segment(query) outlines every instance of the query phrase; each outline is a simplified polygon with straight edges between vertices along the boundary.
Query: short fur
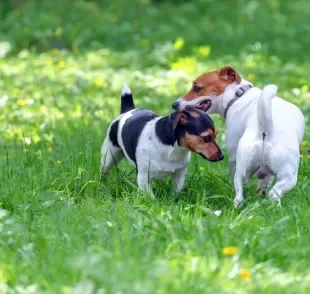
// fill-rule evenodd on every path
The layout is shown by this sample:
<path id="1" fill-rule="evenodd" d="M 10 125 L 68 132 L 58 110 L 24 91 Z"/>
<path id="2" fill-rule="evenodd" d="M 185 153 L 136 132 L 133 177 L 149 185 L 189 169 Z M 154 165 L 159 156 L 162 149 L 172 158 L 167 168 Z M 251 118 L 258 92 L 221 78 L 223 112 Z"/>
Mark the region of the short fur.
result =
<path id="1" fill-rule="evenodd" d="M 224 117 L 225 109 L 227 113 L 226 122 L 227 133 L 226 143 L 229 154 L 230 167 L 236 193 L 234 202 L 237 207 L 243 206 L 243 192 L 242 181 L 244 177 L 248 183 L 255 172 L 260 180 L 257 189 L 261 195 L 265 195 L 266 189 L 271 187 L 275 176 L 276 182 L 269 192 L 269 196 L 280 201 L 283 194 L 289 191 L 296 185 L 299 165 L 299 147 L 304 137 L 305 121 L 303 114 L 295 105 L 276 96 L 277 86 L 273 85 L 268 85 L 262 90 L 254 86 L 248 90 L 228 108 L 229 104 L 235 97 L 237 91 L 242 87 L 253 84 L 243 79 L 232 67 L 224 67 L 219 70 L 206 73 L 200 76 L 195 80 L 191 89 L 187 94 L 180 98 L 173 104 L 173 108 L 181 110 L 188 105 L 204 104 L 207 100 L 211 106 L 207 108 L 207 113 L 217 113 Z"/>
<path id="2" fill-rule="evenodd" d="M 155 197 L 151 188 L 151 180 L 157 178 L 162 178 L 172 174 L 172 179 L 175 184 L 174 191 L 177 192 L 181 190 L 184 184 L 187 168 L 191 155 L 190 151 L 195 152 L 210 161 L 218 161 L 223 159 L 222 153 L 215 141 L 216 131 L 212 119 L 204 112 L 194 107 L 188 107 L 186 110 L 173 112 L 169 116 L 161 117 L 149 110 L 143 109 L 137 109 L 134 107 L 133 98 L 130 90 L 127 86 L 123 88 L 121 98 L 121 115 L 116 118 L 109 126 L 106 137 L 101 148 L 101 175 L 107 174 L 113 166 L 117 164 L 122 158 L 126 157 L 137 168 L 137 181 L 139 188 L 150 194 L 154 199 Z"/>

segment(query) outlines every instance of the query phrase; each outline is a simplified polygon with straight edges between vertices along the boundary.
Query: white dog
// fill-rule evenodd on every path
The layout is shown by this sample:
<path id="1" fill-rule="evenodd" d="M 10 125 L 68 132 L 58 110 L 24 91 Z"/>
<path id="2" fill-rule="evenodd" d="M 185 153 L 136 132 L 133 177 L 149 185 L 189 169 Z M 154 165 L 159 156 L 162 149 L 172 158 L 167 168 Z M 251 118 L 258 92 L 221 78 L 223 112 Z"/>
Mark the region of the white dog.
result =
<path id="1" fill-rule="evenodd" d="M 257 188 L 260 195 L 265 195 L 266 189 L 271 187 L 275 176 L 276 182 L 269 192 L 270 198 L 279 200 L 285 192 L 289 191 L 296 185 L 299 165 L 299 147 L 304 137 L 305 120 L 301 111 L 294 105 L 276 96 L 277 86 L 273 85 L 266 85 L 262 91 L 245 80 L 231 67 L 224 67 L 219 70 L 206 73 L 198 77 L 193 83 L 191 90 L 184 96 L 180 98 L 171 106 L 175 109 L 181 110 L 188 105 L 199 105 L 209 113 L 217 113 L 226 119 L 226 126 L 227 130 L 226 143 L 229 155 L 230 168 L 236 195 L 233 201 L 237 207 L 242 207 L 244 198 L 242 181 L 245 177 L 247 184 L 255 172 L 260 180 Z"/>
<path id="2" fill-rule="evenodd" d="M 187 168 L 191 155 L 190 151 L 196 152 L 204 158 L 212 162 L 222 160 L 224 156 L 215 141 L 216 131 L 212 119 L 204 112 L 194 107 L 187 107 L 183 110 L 174 112 L 165 117 L 161 117 L 149 110 L 135 108 L 131 91 L 128 87 L 124 87 L 122 91 L 121 102 L 121 113 L 109 126 L 106 137 L 101 148 L 101 175 L 107 174 L 113 166 L 126 156 L 131 163 L 136 166 L 137 172 L 137 181 L 139 188 L 143 190 L 155 198 L 151 188 L 151 180 L 157 178 L 161 178 L 171 175 L 175 184 L 174 191 L 179 192 L 182 188 L 184 184 Z"/>

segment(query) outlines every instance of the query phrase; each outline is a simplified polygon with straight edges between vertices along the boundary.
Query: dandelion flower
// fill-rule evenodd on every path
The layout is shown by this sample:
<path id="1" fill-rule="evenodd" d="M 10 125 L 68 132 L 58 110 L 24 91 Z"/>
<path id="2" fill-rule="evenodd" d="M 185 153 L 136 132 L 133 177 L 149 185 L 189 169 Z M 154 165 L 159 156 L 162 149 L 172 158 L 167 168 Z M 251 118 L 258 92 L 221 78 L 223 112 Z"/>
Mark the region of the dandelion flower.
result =
<path id="1" fill-rule="evenodd" d="M 249 270 L 245 269 L 242 269 L 240 272 L 240 276 L 242 280 L 246 280 L 245 281 L 250 279 L 251 277 Z"/>
<path id="2" fill-rule="evenodd" d="M 65 66 L 65 62 L 63 60 L 58 63 L 59 68 L 64 68 Z"/>
<path id="3" fill-rule="evenodd" d="M 227 256 L 231 256 L 236 254 L 237 252 L 237 248 L 233 246 L 228 246 L 230 247 L 225 247 L 222 249 L 222 253 Z"/>
<path id="4" fill-rule="evenodd" d="M 17 105 L 22 106 L 26 104 L 26 101 L 22 99 L 18 99 L 17 101 Z"/>

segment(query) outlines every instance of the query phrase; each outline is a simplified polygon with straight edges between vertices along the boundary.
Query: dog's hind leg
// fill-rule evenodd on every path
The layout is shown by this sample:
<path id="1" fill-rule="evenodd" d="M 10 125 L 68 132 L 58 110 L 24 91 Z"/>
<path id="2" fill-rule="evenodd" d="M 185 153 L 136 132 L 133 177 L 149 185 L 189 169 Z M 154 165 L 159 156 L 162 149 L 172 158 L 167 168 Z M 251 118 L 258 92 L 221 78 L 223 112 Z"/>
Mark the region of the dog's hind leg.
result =
<path id="1" fill-rule="evenodd" d="M 282 174 L 277 174 L 276 177 L 276 182 L 269 192 L 269 195 L 271 199 L 280 201 L 280 200 L 284 193 L 288 192 L 289 191 L 295 187 L 297 183 L 297 171 L 296 171 L 292 173 L 286 172 Z"/>
<path id="2" fill-rule="evenodd" d="M 124 158 L 124 154 L 121 148 L 117 146 L 114 146 L 108 137 L 106 137 L 101 149 L 100 173 L 101 177 L 102 177 L 108 173 L 112 167 L 116 165 L 120 160 Z"/>

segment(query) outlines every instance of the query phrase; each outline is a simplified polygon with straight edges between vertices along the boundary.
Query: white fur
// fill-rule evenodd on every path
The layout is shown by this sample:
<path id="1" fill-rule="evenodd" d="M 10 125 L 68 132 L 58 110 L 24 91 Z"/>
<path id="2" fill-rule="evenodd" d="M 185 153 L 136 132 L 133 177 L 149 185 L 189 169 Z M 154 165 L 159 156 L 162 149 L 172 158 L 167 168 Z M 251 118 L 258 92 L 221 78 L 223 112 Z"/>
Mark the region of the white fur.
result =
<path id="1" fill-rule="evenodd" d="M 276 96 L 277 86 L 273 85 L 268 85 L 262 90 L 256 87 L 249 89 L 229 108 L 226 119 L 226 126 L 227 130 L 226 143 L 230 159 L 229 163 L 236 194 L 234 202 L 237 207 L 243 206 L 243 189 L 242 182 L 244 177 L 248 183 L 253 174 L 261 168 L 268 171 L 267 176 L 259 181 L 258 186 L 258 190 L 262 195 L 272 184 L 275 175 L 276 179 L 276 184 L 269 190 L 269 196 L 273 199 L 280 200 L 284 193 L 288 192 L 296 185 L 299 165 L 299 147 L 304 137 L 305 120 L 303 114 L 295 105 Z M 211 100 L 212 105 L 207 113 L 217 113 L 224 117 L 224 112 L 229 102 L 235 97 L 235 93 L 240 87 L 251 83 L 243 79 L 239 85 L 235 82 L 227 87 L 224 93 L 216 97 L 212 96 L 208 97 L 200 97 L 191 102 L 192 105 L 200 102 L 207 98 Z M 180 98 L 178 100 L 182 108 L 186 107 L 187 102 Z M 266 133 L 265 139 L 263 140 L 262 132 Z"/>
<path id="2" fill-rule="evenodd" d="M 126 94 L 131 94 L 132 93 L 131 90 L 125 82 L 124 84 L 121 92 L 121 96 L 124 96 Z"/>
<path id="3" fill-rule="evenodd" d="M 147 123 L 141 133 L 136 150 L 137 178 L 137 182 L 140 189 L 148 193 L 153 198 L 155 198 L 151 186 L 151 181 L 154 179 L 159 179 L 171 175 L 174 183 L 173 192 L 179 192 L 183 187 L 187 170 L 191 155 L 190 151 L 180 146 L 176 142 L 174 146 L 168 146 L 161 143 L 158 139 L 155 133 L 155 124 L 161 117 L 157 117 Z M 132 110 L 115 119 L 114 121 L 119 120 L 118 141 L 120 148 L 113 146 L 108 136 L 110 127 L 109 128 L 101 149 L 101 174 L 107 174 L 113 166 L 117 164 L 125 155 L 134 166 L 134 163 L 128 156 L 124 148 L 123 139 L 121 135 L 123 126 L 125 125 L 127 119 L 132 116 L 132 112 L 136 110 Z M 130 136 L 130 134 L 125 135 Z"/>

